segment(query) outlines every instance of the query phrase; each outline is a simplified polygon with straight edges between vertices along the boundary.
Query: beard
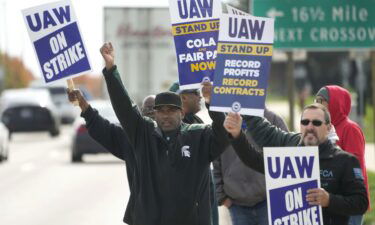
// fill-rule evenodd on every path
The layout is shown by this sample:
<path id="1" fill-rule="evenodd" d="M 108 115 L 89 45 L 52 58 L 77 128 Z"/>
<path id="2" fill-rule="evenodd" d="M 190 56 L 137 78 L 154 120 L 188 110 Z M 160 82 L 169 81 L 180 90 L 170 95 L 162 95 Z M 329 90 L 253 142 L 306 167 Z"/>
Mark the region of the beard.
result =
<path id="1" fill-rule="evenodd" d="M 311 130 L 307 131 L 303 134 L 302 139 L 305 146 L 314 146 L 319 145 L 319 139 L 317 134 L 314 130 Z"/>

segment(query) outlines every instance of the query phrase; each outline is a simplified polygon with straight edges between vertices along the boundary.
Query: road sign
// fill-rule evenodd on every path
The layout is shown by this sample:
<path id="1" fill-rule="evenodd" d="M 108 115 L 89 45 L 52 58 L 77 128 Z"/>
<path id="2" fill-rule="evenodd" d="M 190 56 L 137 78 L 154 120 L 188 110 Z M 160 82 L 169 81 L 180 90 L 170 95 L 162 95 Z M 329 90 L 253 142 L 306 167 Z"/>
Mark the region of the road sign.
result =
<path id="1" fill-rule="evenodd" d="M 335 49 L 360 48 L 375 48 L 375 0 L 316 0 L 312 1 L 308 0 L 253 0 L 253 4 L 252 11 L 255 16 L 275 17 L 275 38 L 274 47 L 283 49 L 300 48 L 312 49 L 313 50 L 324 49 L 328 50 Z"/>

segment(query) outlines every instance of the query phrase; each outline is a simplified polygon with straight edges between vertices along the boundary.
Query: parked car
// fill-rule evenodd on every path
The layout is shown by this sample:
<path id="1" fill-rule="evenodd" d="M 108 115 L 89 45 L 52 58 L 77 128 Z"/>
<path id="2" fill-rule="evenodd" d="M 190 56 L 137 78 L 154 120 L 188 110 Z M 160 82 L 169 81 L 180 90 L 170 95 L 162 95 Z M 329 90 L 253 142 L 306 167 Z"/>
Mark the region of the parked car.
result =
<path id="1" fill-rule="evenodd" d="M 55 105 L 57 109 L 58 116 L 60 117 L 62 123 L 66 124 L 70 124 L 74 122 L 75 118 L 79 115 L 79 108 L 72 105 L 69 101 L 67 96 L 66 91 L 67 86 L 64 81 L 58 81 L 53 83 L 47 84 L 46 84 L 42 81 L 38 80 L 34 80 L 30 85 L 30 88 L 41 89 L 47 89 L 50 93 L 52 100 Z M 90 99 L 86 96 L 85 94 L 86 99 Z"/>
<path id="2" fill-rule="evenodd" d="M 0 162 L 4 161 L 8 159 L 9 151 L 9 132 L 8 130 L 2 122 L 0 122 Z"/>
<path id="3" fill-rule="evenodd" d="M 89 154 L 108 153 L 108 151 L 102 146 L 89 136 L 88 131 L 87 131 L 85 122 L 83 118 L 78 117 L 73 124 L 74 129 L 72 145 L 71 150 L 71 162 L 75 163 L 76 162 L 82 162 L 83 154 Z M 109 101 L 101 100 L 94 100 L 89 102 L 93 108 L 97 109 L 100 115 L 108 120 L 112 123 L 119 124 L 119 122 L 115 114 Z"/>
<path id="4" fill-rule="evenodd" d="M 50 94 L 47 90 L 40 89 L 40 90 L 25 88 L 27 89 L 11 89 L 3 91 L 0 101 L 1 113 L 1 120 L 9 130 L 9 135 L 15 132 L 48 131 L 52 137 L 60 135 L 60 122 L 55 105 L 53 103 Z"/>

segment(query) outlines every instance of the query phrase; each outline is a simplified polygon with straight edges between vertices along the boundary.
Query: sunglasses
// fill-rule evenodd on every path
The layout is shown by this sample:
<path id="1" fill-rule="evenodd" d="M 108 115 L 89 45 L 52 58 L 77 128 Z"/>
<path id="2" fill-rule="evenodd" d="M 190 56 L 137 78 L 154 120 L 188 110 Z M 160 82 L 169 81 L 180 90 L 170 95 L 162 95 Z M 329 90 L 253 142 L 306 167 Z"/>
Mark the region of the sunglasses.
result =
<path id="1" fill-rule="evenodd" d="M 322 121 L 318 120 L 312 120 L 304 119 L 299 122 L 303 125 L 306 126 L 311 122 L 313 125 L 313 126 L 318 127 L 322 125 L 323 123 Z"/>

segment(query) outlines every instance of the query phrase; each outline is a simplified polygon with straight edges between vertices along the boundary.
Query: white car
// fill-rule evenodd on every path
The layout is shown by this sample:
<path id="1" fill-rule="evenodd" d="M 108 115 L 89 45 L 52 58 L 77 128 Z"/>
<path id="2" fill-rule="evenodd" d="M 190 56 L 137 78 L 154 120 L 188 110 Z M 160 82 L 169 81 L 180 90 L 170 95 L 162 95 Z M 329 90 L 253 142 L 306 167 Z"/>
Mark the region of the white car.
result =
<path id="1" fill-rule="evenodd" d="M 79 114 L 79 108 L 71 104 L 68 99 L 66 91 L 67 87 L 67 85 L 63 82 L 56 82 L 49 84 L 45 84 L 43 81 L 37 80 L 30 84 L 30 88 L 41 89 L 47 89 L 50 93 L 53 102 L 58 110 L 58 115 L 60 118 L 62 123 L 72 123 Z"/>

